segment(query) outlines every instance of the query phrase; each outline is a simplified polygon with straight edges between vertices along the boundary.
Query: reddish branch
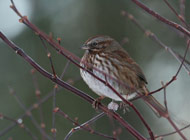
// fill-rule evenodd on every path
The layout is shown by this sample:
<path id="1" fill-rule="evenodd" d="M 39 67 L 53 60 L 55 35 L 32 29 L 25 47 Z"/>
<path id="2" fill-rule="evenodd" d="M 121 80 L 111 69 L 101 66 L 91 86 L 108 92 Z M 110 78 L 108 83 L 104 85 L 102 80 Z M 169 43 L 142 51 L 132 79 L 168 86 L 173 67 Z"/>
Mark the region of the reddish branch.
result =
<path id="1" fill-rule="evenodd" d="M 56 115 L 54 111 L 52 113 L 52 127 L 51 131 L 53 134 L 53 139 L 55 140 L 56 138 L 56 134 L 57 130 L 56 132 L 55 121 L 55 115 Z M 56 94 L 58 90 L 59 86 L 57 84 L 54 86 L 53 95 L 53 110 L 56 106 Z M 63 71 L 60 77 L 60 79 L 63 79 L 63 77 L 70 63 L 70 61 L 68 61 L 65 66 Z"/>
<path id="2" fill-rule="evenodd" d="M 13 1 L 14 0 L 11 0 L 12 4 L 11 8 L 17 13 L 17 15 L 21 17 L 20 22 L 23 23 L 33 30 L 39 37 L 45 39 L 52 47 L 58 51 L 73 63 L 80 68 L 84 69 L 85 70 L 97 79 L 103 83 L 107 86 L 120 97 L 123 101 L 124 102 L 129 105 L 129 106 L 133 108 L 133 109 L 136 113 L 144 125 L 146 127 L 151 138 L 154 139 L 154 137 L 153 133 L 151 129 L 145 120 L 142 116 L 141 114 L 133 104 L 122 97 L 111 85 L 107 84 L 107 82 L 101 79 L 92 73 L 93 72 L 88 71 L 79 65 L 75 60 L 80 60 L 80 59 L 62 47 L 56 42 L 51 38 L 41 31 L 34 25 L 28 20 L 26 16 L 22 16 L 22 15 L 17 9 Z M 56 76 L 55 78 L 52 79 L 56 79 Z"/>
<path id="3" fill-rule="evenodd" d="M 184 17 L 178 14 L 177 12 L 170 4 L 167 0 L 164 0 L 164 1 L 171 10 L 177 17 L 181 22 L 181 23 L 185 25 L 187 29 L 188 28 L 189 30 L 189 27 L 185 20 L 184 21 Z"/>
<path id="4" fill-rule="evenodd" d="M 177 53 L 171 48 L 167 46 L 152 32 L 151 31 L 144 28 L 141 23 L 139 23 L 135 17 L 131 14 L 125 11 L 122 11 L 121 14 L 126 17 L 130 20 L 143 32 L 144 32 L 145 35 L 160 46 L 168 52 L 181 64 L 181 63 L 183 59 L 183 57 Z M 186 59 L 185 62 L 183 65 L 184 69 L 186 70 L 189 75 L 190 73 L 190 68 L 187 66 L 190 65 L 190 64 Z"/>
<path id="5" fill-rule="evenodd" d="M 103 117 L 105 114 L 104 112 L 103 112 L 99 114 L 89 120 L 82 124 L 77 126 L 76 127 L 71 129 L 67 135 L 65 136 L 64 140 L 68 140 L 73 134 L 73 133 L 82 129 L 84 128 L 82 127 L 88 127 L 97 120 Z M 110 138 L 115 140 L 117 138 L 112 137 Z"/>
<path id="6" fill-rule="evenodd" d="M 59 108 L 55 108 L 54 111 L 56 113 L 62 116 L 68 120 L 73 123 L 73 125 L 80 127 L 78 129 L 79 129 L 83 128 L 82 129 L 87 131 L 93 134 L 95 134 L 103 137 L 108 139 L 112 139 L 115 140 L 115 138 L 101 133 L 99 132 L 94 131 L 93 129 L 89 127 L 90 121 L 88 124 L 88 122 L 81 125 L 76 121 L 72 119 L 64 112 L 60 109 Z M 67 135 L 64 140 L 68 140 L 68 139 L 75 130 L 76 132 L 77 130 L 77 128 L 73 129 L 72 128 L 70 132 L 72 133 L 69 133 L 70 135 Z M 99 115 L 97 116 L 95 116 L 95 120 L 98 119 Z M 100 115 L 100 117 L 105 114 L 103 113 L 101 113 L 102 115 Z"/>
<path id="7" fill-rule="evenodd" d="M 50 79 L 61 86 L 71 91 L 84 99 L 88 102 L 92 104 L 94 100 L 90 96 L 66 83 L 55 76 L 55 72 L 53 75 L 49 73 L 42 68 L 35 62 L 26 54 L 9 40 L 0 32 L 0 35 L 4 42 L 8 44 L 11 48 L 15 50 L 15 52 L 21 56 L 44 76 Z M 27 18 L 27 17 L 22 16 L 15 7 L 13 2 L 12 0 L 13 5 L 10 7 L 21 17 L 20 21 L 26 25 L 34 31 L 39 37 L 44 39 L 58 51 L 73 63 L 79 67 L 82 68 L 75 60 L 80 61 L 80 59 L 65 49 L 60 46 L 60 45 L 47 35 L 41 31 L 34 25 L 29 22 Z M 148 8 L 143 4 L 137 0 L 131 0 L 134 2 L 139 6 L 149 13 L 154 16 L 161 21 L 179 30 L 189 36 L 190 36 L 190 32 L 181 26 L 175 23 L 164 18 L 150 9 Z M 110 112 L 106 107 L 101 104 L 99 106 L 100 109 L 114 118 L 120 122 L 126 129 L 130 131 L 130 133 L 134 135 L 136 138 L 141 139 L 146 139 L 140 134 L 126 122 L 117 114 L 113 112 Z M 153 134 L 150 128 L 136 108 L 135 108 L 131 102 L 129 102 L 120 96 L 120 94 L 113 88 L 104 81 L 91 73 L 92 75 L 100 81 L 104 83 L 118 95 L 124 102 L 128 104 L 133 108 L 140 118 L 148 130 L 152 140 L 154 138 Z M 165 86 L 167 86 L 173 82 L 176 78 L 182 66 L 186 55 L 185 55 L 178 71 L 176 74 Z M 150 93 L 152 94 L 159 91 L 163 89 L 163 87 Z"/>
<path id="8" fill-rule="evenodd" d="M 189 125 L 186 125 L 186 126 L 182 128 L 177 131 L 171 132 L 166 134 L 158 135 L 160 136 L 155 136 L 155 138 L 159 138 L 168 136 L 172 135 L 176 133 L 178 133 L 178 131 L 182 131 L 190 127 L 190 123 Z"/>
<path id="9" fill-rule="evenodd" d="M 27 116 L 28 116 L 28 112 L 30 112 L 35 109 L 37 108 L 35 107 L 37 107 L 46 101 L 51 97 L 53 96 L 53 91 L 49 93 L 44 97 L 42 98 L 37 102 L 33 104 L 33 105 L 26 109 L 28 110 L 26 111 L 21 115 L 20 114 L 19 118 L 22 119 Z M 0 132 L 0 136 L 2 136 L 10 130 L 15 127 L 17 123 L 14 123 L 13 121 L 13 123 L 8 126 L 8 127 L 1 131 Z M 58 90 L 59 92 L 61 88 L 58 88 Z M 1 114 L 0 117 L 1 119 Z"/>
<path id="10" fill-rule="evenodd" d="M 24 121 L 20 118 L 17 120 L 11 118 L 5 115 L 0 113 L 0 119 L 4 119 L 10 121 L 19 126 L 20 126 L 20 128 L 24 129 L 30 137 L 34 140 L 38 140 L 38 139 L 31 131 L 22 121 Z"/>
<path id="11" fill-rule="evenodd" d="M 42 135 L 42 138 L 47 138 L 45 139 L 51 140 L 51 137 L 47 134 L 43 128 L 43 127 L 40 126 L 30 111 L 27 111 L 27 110 L 26 106 L 22 103 L 21 99 L 17 96 L 16 92 L 12 89 L 10 89 L 10 93 L 13 95 L 20 106 L 25 112 L 28 112 L 26 114 L 28 115 L 35 127 L 39 130 Z"/>
<path id="12" fill-rule="evenodd" d="M 35 93 L 37 101 L 39 101 L 41 97 L 41 92 L 39 88 L 36 75 L 33 73 L 35 73 L 35 69 L 32 69 L 31 72 L 34 86 L 35 90 Z M 43 130 L 45 130 L 45 126 L 46 126 L 44 122 L 44 118 L 42 108 L 40 104 L 38 108 L 40 117 L 41 124 L 40 125 Z M 42 134 L 42 140 L 45 140 L 45 138 Z M 26 111 L 26 108 L 25 109 Z"/>
<path id="13" fill-rule="evenodd" d="M 21 49 L 14 44 L 14 43 L 7 39 L 5 35 L 1 32 L 0 31 L 0 36 L 3 41 L 19 55 L 29 63 L 34 68 L 44 76 L 47 78 L 51 80 L 57 84 L 68 90 L 72 92 L 76 95 L 80 97 L 92 105 L 95 100 L 91 97 L 85 93 L 74 87 L 63 81 L 59 78 L 49 73 L 45 70 L 39 65 L 30 57 Z M 107 110 L 109 109 L 101 104 L 99 104 L 99 109 L 106 113 L 107 114 L 111 116 L 115 119 L 124 127 L 135 137 L 140 140 L 144 140 L 147 139 L 143 136 L 129 124 L 118 114 L 109 110 Z"/>
<path id="14" fill-rule="evenodd" d="M 151 9 L 149 8 L 138 0 L 130 0 L 133 2 L 138 6 L 148 13 L 156 18 L 160 21 L 164 23 L 169 25 L 169 26 L 174 28 L 180 31 L 190 37 L 190 31 L 189 31 L 185 28 L 178 24 L 163 17 Z"/>

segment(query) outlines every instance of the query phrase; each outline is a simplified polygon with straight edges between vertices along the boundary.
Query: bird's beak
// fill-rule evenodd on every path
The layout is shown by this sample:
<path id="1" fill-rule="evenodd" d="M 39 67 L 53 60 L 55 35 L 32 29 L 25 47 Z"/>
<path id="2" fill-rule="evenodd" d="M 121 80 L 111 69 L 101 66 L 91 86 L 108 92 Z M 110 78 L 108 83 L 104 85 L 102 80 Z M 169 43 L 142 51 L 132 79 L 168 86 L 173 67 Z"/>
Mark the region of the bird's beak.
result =
<path id="1" fill-rule="evenodd" d="M 86 50 L 90 49 L 89 48 L 88 45 L 84 44 L 85 45 L 82 45 L 81 49 Z"/>

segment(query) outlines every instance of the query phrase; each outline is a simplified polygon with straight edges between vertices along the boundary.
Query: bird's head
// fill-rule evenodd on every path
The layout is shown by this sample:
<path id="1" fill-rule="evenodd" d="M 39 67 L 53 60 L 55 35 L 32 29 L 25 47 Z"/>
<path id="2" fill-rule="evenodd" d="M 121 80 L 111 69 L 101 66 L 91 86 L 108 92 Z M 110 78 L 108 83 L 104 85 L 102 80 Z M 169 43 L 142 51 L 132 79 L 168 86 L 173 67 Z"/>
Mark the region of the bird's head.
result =
<path id="1" fill-rule="evenodd" d="M 117 49 L 120 47 L 119 43 L 112 38 L 108 36 L 100 35 L 98 36 L 92 37 L 87 40 L 82 47 L 82 49 L 87 50 L 90 52 L 94 52 L 95 53 L 103 51 L 109 51 Z"/>

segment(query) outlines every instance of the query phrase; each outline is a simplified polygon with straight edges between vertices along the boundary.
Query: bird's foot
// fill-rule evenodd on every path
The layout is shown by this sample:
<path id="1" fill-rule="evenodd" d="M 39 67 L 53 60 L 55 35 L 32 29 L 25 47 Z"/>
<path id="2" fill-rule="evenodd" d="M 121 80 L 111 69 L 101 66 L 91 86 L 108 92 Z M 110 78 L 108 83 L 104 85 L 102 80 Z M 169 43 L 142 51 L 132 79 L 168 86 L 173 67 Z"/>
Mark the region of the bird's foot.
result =
<path id="1" fill-rule="evenodd" d="M 100 103 L 101 103 L 101 99 L 102 100 L 106 97 L 103 96 L 99 96 L 101 97 L 96 98 L 92 104 L 92 107 L 96 109 L 97 110 Z"/>
<path id="2" fill-rule="evenodd" d="M 121 102 L 120 105 L 120 109 L 124 109 L 123 110 L 124 115 L 125 113 L 131 111 L 129 109 L 129 105 L 123 102 Z"/>

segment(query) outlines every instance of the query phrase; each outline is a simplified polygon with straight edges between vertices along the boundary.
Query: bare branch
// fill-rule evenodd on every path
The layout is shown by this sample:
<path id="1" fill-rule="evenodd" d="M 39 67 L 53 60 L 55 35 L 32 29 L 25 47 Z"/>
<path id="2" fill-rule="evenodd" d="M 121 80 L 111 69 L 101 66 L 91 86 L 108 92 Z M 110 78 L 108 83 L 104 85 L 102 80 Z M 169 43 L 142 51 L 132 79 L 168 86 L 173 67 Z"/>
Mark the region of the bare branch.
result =
<path id="1" fill-rule="evenodd" d="M 25 124 L 24 126 L 23 120 L 20 118 L 17 120 L 11 118 L 3 114 L 0 114 L 0 118 L 13 122 L 15 125 L 19 125 L 20 127 L 21 128 L 25 130 L 29 136 L 31 136 L 33 140 L 37 140 L 38 139 L 31 131 Z M 7 131 L 9 131 L 8 128 Z"/>
<path id="2" fill-rule="evenodd" d="M 44 76 L 49 79 L 61 86 L 68 90 L 72 92 L 76 95 L 80 97 L 86 101 L 91 104 L 94 102 L 94 99 L 85 93 L 79 90 L 74 87 L 63 81 L 59 78 L 58 77 L 54 78 L 54 76 L 46 71 L 42 68 L 30 57 L 21 49 L 14 44 L 14 43 L 7 39 L 7 37 L 1 32 L 0 31 L 0 36 L 3 41 L 19 55 L 29 63 L 34 68 Z M 99 109 L 111 116 L 115 119 L 124 127 L 129 131 L 132 135 L 141 140 L 145 140 L 145 138 L 140 134 L 130 125 L 124 120 L 121 117 L 121 116 L 114 112 L 109 111 L 106 107 L 101 104 L 99 104 Z"/>
<path id="3" fill-rule="evenodd" d="M 132 0 L 132 2 L 133 2 L 138 6 L 148 13 L 156 18 L 160 21 L 164 23 L 169 25 L 170 26 L 180 31 L 185 34 L 189 37 L 190 37 L 190 31 L 189 31 L 185 28 L 178 24 L 163 17 L 149 8 L 138 0 Z"/>

